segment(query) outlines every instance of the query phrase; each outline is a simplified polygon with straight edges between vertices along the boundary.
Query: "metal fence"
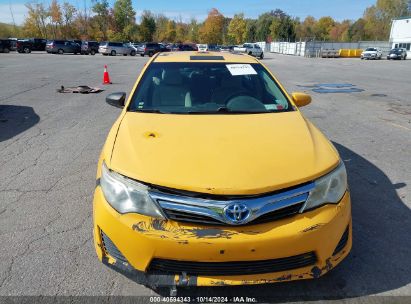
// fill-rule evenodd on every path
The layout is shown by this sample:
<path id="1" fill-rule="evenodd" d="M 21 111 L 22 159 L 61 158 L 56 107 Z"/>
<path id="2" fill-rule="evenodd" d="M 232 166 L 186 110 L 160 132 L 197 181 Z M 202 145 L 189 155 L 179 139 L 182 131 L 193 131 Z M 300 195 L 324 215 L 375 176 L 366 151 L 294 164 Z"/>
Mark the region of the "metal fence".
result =
<path id="1" fill-rule="evenodd" d="M 369 47 L 376 47 L 381 49 L 383 53 L 383 56 L 387 55 L 391 48 L 391 44 L 387 41 L 370 41 L 348 42 L 336 42 L 314 41 L 310 41 L 306 42 L 273 42 L 269 43 L 261 42 L 256 42 L 267 52 L 278 53 L 282 54 L 298 56 L 311 57 L 320 57 L 322 52 L 325 50 L 356 49 L 365 49 Z"/>

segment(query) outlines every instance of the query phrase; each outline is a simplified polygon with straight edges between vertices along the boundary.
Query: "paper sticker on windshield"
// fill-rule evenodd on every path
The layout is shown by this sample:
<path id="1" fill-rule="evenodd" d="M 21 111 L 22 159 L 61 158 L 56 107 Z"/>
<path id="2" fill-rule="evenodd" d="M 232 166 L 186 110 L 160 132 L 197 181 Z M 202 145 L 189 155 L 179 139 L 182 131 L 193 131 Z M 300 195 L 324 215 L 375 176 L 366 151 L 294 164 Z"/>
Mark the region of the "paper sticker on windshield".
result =
<path id="1" fill-rule="evenodd" d="M 250 64 L 227 64 L 226 66 L 230 72 L 232 76 L 247 75 L 256 75 L 257 73 L 254 69 Z"/>

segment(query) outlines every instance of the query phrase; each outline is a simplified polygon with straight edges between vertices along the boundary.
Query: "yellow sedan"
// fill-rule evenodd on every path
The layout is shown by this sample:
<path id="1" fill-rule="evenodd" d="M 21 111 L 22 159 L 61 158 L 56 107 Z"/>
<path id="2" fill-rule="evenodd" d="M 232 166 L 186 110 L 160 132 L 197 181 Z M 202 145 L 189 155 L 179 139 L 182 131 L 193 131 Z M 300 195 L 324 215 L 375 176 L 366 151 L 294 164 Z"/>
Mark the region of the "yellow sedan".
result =
<path id="1" fill-rule="evenodd" d="M 99 259 L 105 264 L 139 283 L 154 287 L 169 286 L 173 292 L 180 286 L 212 286 L 258 284 L 317 278 L 328 272 L 347 256 L 352 245 L 351 208 L 345 166 L 330 141 L 297 109 L 311 102 L 310 96 L 302 93 L 289 94 L 267 68 L 255 58 L 240 54 L 203 52 L 158 53 L 146 64 L 128 97 L 123 92 L 110 94 L 105 100 L 111 105 L 124 108 L 110 131 L 99 160 L 93 206 L 95 248 Z"/>

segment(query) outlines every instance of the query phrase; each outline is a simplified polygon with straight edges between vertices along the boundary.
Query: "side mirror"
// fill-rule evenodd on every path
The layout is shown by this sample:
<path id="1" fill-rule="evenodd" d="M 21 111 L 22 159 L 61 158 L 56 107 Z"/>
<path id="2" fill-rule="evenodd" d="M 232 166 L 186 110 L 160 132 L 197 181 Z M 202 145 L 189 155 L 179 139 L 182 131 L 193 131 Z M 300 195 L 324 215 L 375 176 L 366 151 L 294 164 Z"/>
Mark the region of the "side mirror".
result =
<path id="1" fill-rule="evenodd" d="M 106 103 L 108 103 L 108 104 L 119 108 L 123 108 L 125 104 L 126 93 L 124 92 L 117 92 L 115 93 L 109 94 L 106 98 Z"/>
<path id="2" fill-rule="evenodd" d="M 307 94 L 299 92 L 295 92 L 293 93 L 292 94 L 292 98 L 294 102 L 297 107 L 302 107 L 308 105 L 311 101 L 311 96 Z"/>

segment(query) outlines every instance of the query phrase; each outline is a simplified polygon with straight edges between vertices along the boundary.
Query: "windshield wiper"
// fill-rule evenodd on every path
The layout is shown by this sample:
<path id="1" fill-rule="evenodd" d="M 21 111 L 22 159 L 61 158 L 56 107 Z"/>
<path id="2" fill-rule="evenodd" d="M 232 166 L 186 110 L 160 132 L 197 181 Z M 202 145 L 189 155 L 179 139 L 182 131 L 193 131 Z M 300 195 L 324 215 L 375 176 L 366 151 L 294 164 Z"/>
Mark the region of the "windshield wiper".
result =
<path id="1" fill-rule="evenodd" d="M 184 113 L 191 114 L 254 114 L 265 113 L 269 113 L 269 111 L 249 111 L 243 110 L 245 111 L 237 110 L 230 110 L 229 108 L 225 107 L 220 107 L 216 110 L 212 111 L 209 110 L 205 111 L 192 111 L 186 112 Z"/>
<path id="2" fill-rule="evenodd" d="M 135 112 L 152 113 L 168 114 L 171 112 L 166 112 L 156 109 L 135 109 L 131 110 L 131 112 Z"/>

